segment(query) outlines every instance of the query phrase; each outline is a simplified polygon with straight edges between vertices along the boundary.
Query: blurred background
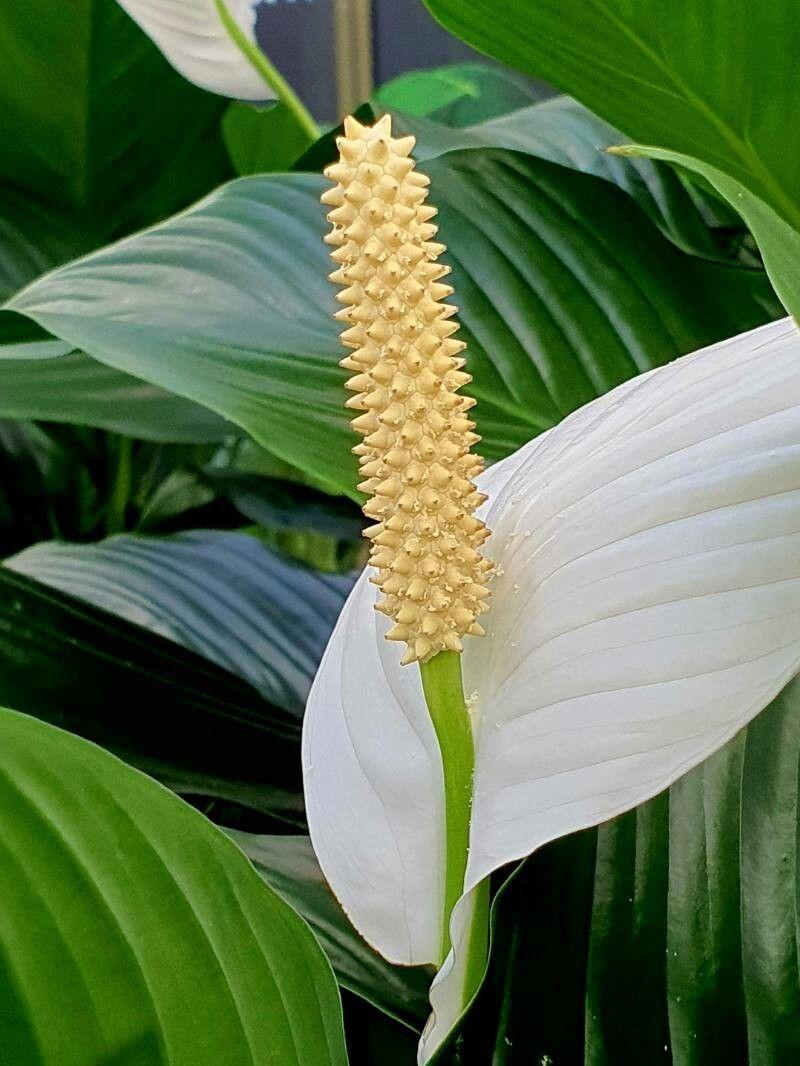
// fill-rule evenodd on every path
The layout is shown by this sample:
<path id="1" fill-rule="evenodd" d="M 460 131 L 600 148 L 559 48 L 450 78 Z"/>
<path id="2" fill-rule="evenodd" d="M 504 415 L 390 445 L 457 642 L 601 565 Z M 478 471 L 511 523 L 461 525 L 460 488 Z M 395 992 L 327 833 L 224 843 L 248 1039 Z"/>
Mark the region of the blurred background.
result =
<path id="1" fill-rule="evenodd" d="M 320 122 L 337 122 L 342 115 L 367 98 L 373 90 L 403 72 L 478 59 L 487 64 L 492 63 L 449 34 L 430 15 L 421 0 L 263 0 L 258 10 L 257 33 L 266 51 Z"/>

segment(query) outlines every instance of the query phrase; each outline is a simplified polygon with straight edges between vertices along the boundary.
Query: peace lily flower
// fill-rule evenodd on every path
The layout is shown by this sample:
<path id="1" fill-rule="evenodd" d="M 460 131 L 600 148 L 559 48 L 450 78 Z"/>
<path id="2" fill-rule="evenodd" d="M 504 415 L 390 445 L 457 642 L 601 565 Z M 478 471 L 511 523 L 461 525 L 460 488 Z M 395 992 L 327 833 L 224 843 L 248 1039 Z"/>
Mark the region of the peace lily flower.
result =
<path id="1" fill-rule="evenodd" d="M 458 483 L 457 512 L 440 528 L 461 530 L 442 553 L 414 554 L 420 538 L 419 518 L 432 536 L 436 514 L 452 500 L 421 497 L 429 464 L 447 468 L 440 451 L 417 452 L 414 428 L 407 430 L 409 454 L 383 485 L 397 435 L 416 418 L 421 425 L 437 407 L 414 398 L 454 394 L 466 382 L 460 369 L 442 364 L 437 371 L 429 362 L 442 353 L 431 343 L 414 374 L 431 369 L 439 383 L 427 392 L 403 380 L 400 392 L 369 401 L 399 375 L 414 337 L 451 320 L 431 308 L 443 294 L 440 287 L 420 296 L 408 279 L 421 264 L 432 264 L 442 247 L 409 248 L 397 279 L 386 280 L 399 248 L 431 242 L 430 209 L 419 215 L 424 197 L 405 196 L 426 181 L 410 177 L 409 140 L 393 141 L 386 122 L 370 130 L 348 122 L 340 164 L 329 171 L 342 295 L 359 345 L 344 363 L 358 374 L 356 406 L 370 416 L 357 427 L 368 435 L 357 451 L 371 465 L 365 490 L 377 494 L 368 512 L 379 519 L 369 566 L 349 597 L 311 688 L 303 735 L 305 791 L 311 837 L 327 880 L 356 927 L 381 954 L 398 964 L 434 963 L 442 967 L 431 991 L 433 1013 L 420 1047 L 420 1062 L 427 1062 L 475 988 L 485 953 L 485 878 L 501 866 L 561 836 L 606 821 L 655 795 L 728 741 L 784 687 L 800 666 L 800 334 L 786 318 L 643 374 L 586 406 L 477 478 L 477 490 Z M 467 852 L 453 897 L 450 753 L 443 742 L 434 666 L 448 656 L 461 662 L 474 747 Z M 472 586 L 482 587 L 488 568 L 478 561 L 485 527 L 493 531 L 482 549 L 495 564 L 482 639 L 467 638 L 485 600 Z M 463 407 L 450 399 L 453 416 L 437 439 L 453 440 L 464 426 Z M 404 285 L 423 305 L 421 329 L 415 331 L 409 297 L 385 304 Z M 461 472 L 447 480 L 439 473 L 439 497 L 476 468 L 456 449 Z M 398 157 L 406 160 L 378 197 L 386 207 L 382 217 L 371 191 Z M 450 613 L 471 564 L 469 617 Z M 408 590 L 430 554 L 430 588 Z M 420 669 L 402 664 L 397 644 L 386 635 L 408 642 L 406 661 L 429 659 Z M 426 267 L 430 286 L 442 275 Z"/>

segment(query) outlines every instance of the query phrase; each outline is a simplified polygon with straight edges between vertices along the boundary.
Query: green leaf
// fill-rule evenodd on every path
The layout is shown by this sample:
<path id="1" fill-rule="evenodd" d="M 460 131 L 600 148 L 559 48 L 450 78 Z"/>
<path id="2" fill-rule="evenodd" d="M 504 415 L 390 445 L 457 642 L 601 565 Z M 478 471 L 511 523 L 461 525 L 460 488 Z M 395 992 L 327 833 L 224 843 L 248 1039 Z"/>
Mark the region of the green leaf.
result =
<path id="1" fill-rule="evenodd" d="M 295 715 L 266 702 L 247 682 L 171 640 L 0 566 L 0 703 L 13 703 L 22 710 L 99 743 L 181 792 L 225 798 L 290 822 L 303 824 L 298 723 Z"/>
<path id="2" fill-rule="evenodd" d="M 0 871 L 5 888 L 0 928 L 0 1047 L 16 1066 L 95 1066 L 99 1063 L 159 1066 L 252 1066 L 277 1062 L 311 1066 L 342 1066 L 346 1064 L 339 997 L 329 965 L 307 926 L 264 884 L 236 846 L 196 812 L 161 787 L 92 744 L 5 709 L 0 712 Z"/>
<path id="3" fill-rule="evenodd" d="M 415 116 L 429 117 L 448 126 L 457 127 L 469 126 L 528 105 L 537 97 L 534 91 L 522 78 L 509 71 L 495 68 L 483 63 L 474 62 L 449 65 L 430 70 L 421 70 L 404 73 L 381 86 L 372 97 L 377 108 L 396 110 Z"/>
<path id="4" fill-rule="evenodd" d="M 5 561 L 9 568 L 169 638 L 250 682 L 270 702 L 299 717 L 324 648 L 352 584 L 351 578 L 318 574 L 285 561 L 247 534 L 195 530 L 170 537 L 116 536 L 98 544 L 71 545 L 52 542 L 36 545 Z"/>
<path id="5" fill-rule="evenodd" d="M 95 247 L 100 241 L 93 229 L 79 226 L 70 218 L 39 203 L 18 189 L 3 189 L 0 219 L 0 300 L 6 299 L 30 280 L 51 268 Z M 0 14 L 0 24 L 5 16 Z"/>
<path id="6" fill-rule="evenodd" d="M 792 227 L 764 201 L 750 192 L 741 184 L 715 168 L 693 158 L 656 148 L 641 146 L 631 146 L 619 151 L 632 156 L 645 156 L 678 164 L 698 174 L 705 179 L 740 213 L 755 237 L 767 272 L 778 295 L 789 312 L 796 317 L 800 316 L 800 230 Z"/>
<path id="7" fill-rule="evenodd" d="M 631 155 L 610 154 L 606 149 L 624 143 L 624 135 L 571 98 L 562 96 L 545 100 L 502 116 L 457 130 L 449 129 L 437 123 L 403 114 L 397 117 L 398 128 L 412 133 L 418 138 L 414 155 L 419 159 L 427 159 L 457 148 L 486 146 L 521 151 L 585 173 L 593 174 L 617 185 L 635 200 L 667 236 L 687 252 L 708 257 L 731 257 L 737 249 L 737 239 L 710 229 L 709 220 L 721 214 L 720 207 L 695 188 L 688 188 L 670 165 Z"/>
<path id="8" fill-rule="evenodd" d="M 359 540 L 364 522 L 360 512 L 350 500 L 327 495 L 309 486 L 231 469 L 206 468 L 206 477 L 215 490 L 228 498 L 244 516 L 261 525 L 279 532 L 317 532 L 338 540 Z"/>
<path id="9" fill-rule="evenodd" d="M 366 559 L 367 544 L 362 535 L 365 520 L 360 510 L 350 499 L 328 495 L 304 481 L 302 473 L 275 458 L 249 440 L 242 438 L 234 442 L 232 447 L 223 446 L 202 472 L 203 479 L 219 496 L 229 501 L 242 516 L 257 524 L 250 532 L 265 543 L 315 569 L 329 573 L 345 573 L 361 569 Z"/>
<path id="10" fill-rule="evenodd" d="M 7 311 L 0 311 L 0 417 L 44 420 L 95 426 L 124 434 L 159 441 L 217 442 L 237 430 L 210 410 L 97 362 L 44 332 L 28 320 Z M 94 247 L 99 241 L 94 233 L 37 204 L 15 191 L 4 194 L 0 219 L 0 299 L 5 300 L 24 285 L 47 270 Z"/>
<path id="11" fill-rule="evenodd" d="M 93 426 L 145 440 L 194 443 L 216 442 L 238 432 L 237 428 L 207 408 L 95 360 L 60 340 L 0 345 L 0 417 L 41 420 Z"/>
<path id="12" fill-rule="evenodd" d="M 0 15 L 0 54 L 14 58 L 0 72 L 0 181 L 29 191 L 47 205 L 77 219 L 95 231 L 112 237 L 174 212 L 214 186 L 230 173 L 218 123 L 226 102 L 189 84 L 169 66 L 158 50 L 114 0 L 76 0 L 70 5 L 68 30 L 63 8 L 43 0 L 31 0 L 22 4 L 5 4 Z"/>
<path id="13" fill-rule="evenodd" d="M 795 680 L 745 731 L 661 796 L 610 823 L 548 845 L 523 863 L 500 890 L 494 904 L 492 954 L 488 978 L 459 1032 L 451 1037 L 436 1063 L 464 1066 L 583 1062 L 596 1066 L 669 1061 L 685 1066 L 717 1066 L 721 1063 L 773 1064 L 797 1061 L 800 1051 L 800 1011 L 798 957 L 798 762 L 800 758 L 800 681 Z"/>
<path id="14" fill-rule="evenodd" d="M 632 200 L 609 183 L 539 159 L 500 150 L 464 150 L 428 162 L 461 314 L 484 453 L 491 459 L 506 455 L 583 403 L 637 373 L 776 316 L 780 312 L 762 272 L 700 260 L 684 254 L 662 236 Z M 9 306 L 106 363 L 209 406 L 246 429 L 269 451 L 316 477 L 325 487 L 355 495 L 353 436 L 347 425 L 337 328 L 329 316 L 336 306 L 321 238 L 326 229 L 318 199 L 324 183 L 306 174 L 239 179 L 180 216 L 49 274 L 18 294 Z"/>
<path id="15" fill-rule="evenodd" d="M 427 995 L 432 976 L 427 968 L 393 966 L 369 947 L 352 926 L 326 883 L 316 860 L 310 840 L 307 836 L 267 836 L 231 831 L 231 836 L 248 856 L 267 883 L 308 921 L 325 951 L 341 985 L 370 1002 L 381 1010 L 419 1032 L 424 1024 L 430 1009 Z"/>
<path id="16" fill-rule="evenodd" d="M 240 179 L 168 222 L 79 261 L 45 279 L 81 289 L 82 311 L 67 297 L 51 322 L 59 336 L 81 334 L 89 343 L 76 345 L 101 361 L 202 403 L 242 426 L 273 453 L 317 474 L 328 486 L 355 489 L 355 460 L 350 454 L 352 439 L 344 414 L 336 328 L 329 314 L 334 305 L 322 235 L 325 231 L 324 212 L 318 201 L 322 181 L 303 175 Z M 94 277 L 88 292 L 85 287 L 88 274 Z"/>
<path id="17" fill-rule="evenodd" d="M 298 122 L 296 117 L 286 105 L 280 102 L 268 107 L 259 107 L 241 102 L 234 102 L 228 107 L 223 120 L 222 131 L 226 147 L 237 174 L 241 176 L 287 170 L 299 159 L 312 143 L 308 133 Z"/>
<path id="18" fill-rule="evenodd" d="M 720 170 L 770 205 L 787 222 L 799 230 L 800 143 L 791 135 L 800 125 L 800 97 L 796 90 L 794 72 L 800 45 L 800 25 L 793 0 L 706 0 L 701 8 L 692 3 L 664 5 L 663 0 L 536 0 L 507 0 L 500 18 L 494 0 L 425 0 L 431 11 L 448 29 L 479 49 L 574 96 L 635 140 L 694 157 Z"/>

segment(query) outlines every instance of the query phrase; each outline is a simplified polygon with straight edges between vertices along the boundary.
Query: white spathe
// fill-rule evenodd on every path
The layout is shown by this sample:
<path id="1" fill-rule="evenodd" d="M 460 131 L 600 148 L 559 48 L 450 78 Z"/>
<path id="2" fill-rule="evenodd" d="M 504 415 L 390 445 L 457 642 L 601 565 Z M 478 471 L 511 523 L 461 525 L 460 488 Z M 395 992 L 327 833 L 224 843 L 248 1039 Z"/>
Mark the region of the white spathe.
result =
<path id="1" fill-rule="evenodd" d="M 151 38 L 171 64 L 186 78 L 204 89 L 236 99 L 261 101 L 274 98 L 274 94 L 226 28 L 221 13 L 223 8 L 250 44 L 255 45 L 255 10 L 261 0 L 119 0 L 120 4 Z"/>
<path id="2" fill-rule="evenodd" d="M 701 351 L 633 380 L 580 410 L 487 472 L 480 485 L 490 496 L 483 515 L 493 534 L 486 546 L 497 565 L 485 638 L 467 640 L 463 660 L 465 686 L 475 715 L 476 771 L 467 892 L 493 870 L 567 833 L 602 822 L 653 796 L 725 743 L 773 698 L 800 667 L 800 333 L 787 318 Z M 389 623 L 372 610 L 376 592 L 364 575 L 358 582 L 340 618 L 309 698 L 303 739 L 306 798 L 311 836 L 325 875 L 355 925 L 376 949 L 395 962 L 428 963 L 437 956 L 443 877 L 441 765 L 416 669 L 399 667 L 400 650 L 381 639 Z M 433 991 L 434 1015 L 420 1054 L 426 1059 L 456 1019 L 460 914 L 451 922 L 455 949 Z"/>

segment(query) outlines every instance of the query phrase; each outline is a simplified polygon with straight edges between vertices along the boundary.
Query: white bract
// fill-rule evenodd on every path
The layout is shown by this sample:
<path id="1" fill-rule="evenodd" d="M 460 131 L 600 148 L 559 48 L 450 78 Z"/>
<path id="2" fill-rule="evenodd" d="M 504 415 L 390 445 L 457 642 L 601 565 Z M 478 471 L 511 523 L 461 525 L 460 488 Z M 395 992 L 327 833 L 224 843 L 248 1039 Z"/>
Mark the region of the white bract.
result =
<path id="1" fill-rule="evenodd" d="M 247 54 L 247 45 L 257 49 L 255 37 L 256 8 L 261 0 L 119 0 L 121 5 L 152 39 L 172 65 L 185 77 L 204 89 L 237 99 L 259 101 L 274 98 L 274 93 L 270 90 Z M 237 42 L 226 21 L 235 25 L 246 46 Z"/>
<path id="2" fill-rule="evenodd" d="M 486 546 L 497 567 L 485 637 L 468 639 L 463 656 L 464 682 L 474 712 L 476 770 L 466 894 L 495 869 L 563 835 L 611 818 L 653 796 L 724 744 L 773 698 L 800 667 L 800 333 L 788 318 L 726 341 L 634 379 L 577 412 L 487 472 L 478 483 L 490 496 L 482 515 L 493 534 Z M 400 668 L 400 650 L 382 639 L 389 621 L 373 611 L 376 590 L 363 575 L 341 614 L 310 695 L 303 738 L 306 799 L 311 837 L 327 879 L 356 927 L 379 952 L 397 963 L 416 964 L 437 960 L 444 877 L 443 795 L 440 757 L 415 668 Z M 455 909 L 451 925 L 454 947 L 431 993 L 434 1013 L 419 1052 L 424 1062 L 452 1025 L 459 1008 L 460 938 L 469 898 Z"/>

